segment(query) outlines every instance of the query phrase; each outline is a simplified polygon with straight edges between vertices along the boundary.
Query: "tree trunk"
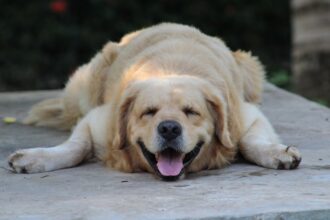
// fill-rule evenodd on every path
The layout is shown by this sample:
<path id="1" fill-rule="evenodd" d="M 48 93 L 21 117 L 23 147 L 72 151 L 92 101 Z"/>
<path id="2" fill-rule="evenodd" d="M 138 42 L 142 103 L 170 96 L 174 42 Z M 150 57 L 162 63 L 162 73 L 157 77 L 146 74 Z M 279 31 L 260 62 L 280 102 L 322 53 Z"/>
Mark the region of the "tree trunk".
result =
<path id="1" fill-rule="evenodd" d="M 330 0 L 291 0 L 292 13 L 293 39 L 292 68 L 293 72 L 293 83 L 295 91 L 311 99 L 316 100 L 324 101 L 330 104 Z"/>

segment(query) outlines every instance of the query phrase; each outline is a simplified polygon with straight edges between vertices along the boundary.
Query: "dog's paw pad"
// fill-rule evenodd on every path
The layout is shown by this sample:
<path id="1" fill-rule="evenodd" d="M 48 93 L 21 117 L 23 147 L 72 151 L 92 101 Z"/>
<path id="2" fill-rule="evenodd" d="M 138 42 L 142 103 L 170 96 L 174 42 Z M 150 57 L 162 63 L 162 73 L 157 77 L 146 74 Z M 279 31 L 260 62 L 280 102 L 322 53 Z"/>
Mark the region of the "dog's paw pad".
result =
<path id="1" fill-rule="evenodd" d="M 297 148 L 290 146 L 288 146 L 284 151 L 284 152 L 279 153 L 276 158 L 278 165 L 277 164 L 277 169 L 296 169 L 299 165 L 302 159 L 300 154 Z"/>
<path id="2" fill-rule="evenodd" d="M 19 150 L 12 154 L 8 157 L 8 164 L 9 166 L 14 172 L 19 173 L 30 173 L 41 172 L 44 170 L 43 166 L 39 163 L 38 162 L 38 155 L 32 152 L 29 152 L 29 150 Z"/>

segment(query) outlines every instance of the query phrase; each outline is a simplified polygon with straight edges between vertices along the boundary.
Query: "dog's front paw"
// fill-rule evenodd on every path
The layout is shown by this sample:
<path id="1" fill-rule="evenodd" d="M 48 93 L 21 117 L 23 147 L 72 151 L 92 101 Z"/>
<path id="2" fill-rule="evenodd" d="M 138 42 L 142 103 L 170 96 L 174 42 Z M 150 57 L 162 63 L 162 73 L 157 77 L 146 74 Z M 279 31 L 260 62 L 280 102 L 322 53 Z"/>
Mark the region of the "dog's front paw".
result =
<path id="1" fill-rule="evenodd" d="M 277 164 L 277 169 L 294 169 L 298 167 L 302 159 L 301 155 L 298 149 L 294 147 L 290 146 L 287 146 L 283 152 L 283 148 L 275 157 L 275 160 Z"/>
<path id="2" fill-rule="evenodd" d="M 42 150 L 40 149 L 27 149 L 25 150 L 19 150 L 15 152 L 8 157 L 8 164 L 14 172 L 19 173 L 33 173 L 44 172 L 45 170 L 45 164 L 43 163 L 42 154 Z"/>
<path id="3" fill-rule="evenodd" d="M 268 150 L 263 151 L 262 157 L 261 155 L 260 157 L 261 159 L 258 164 L 262 166 L 267 168 L 278 169 L 286 169 L 288 170 L 297 168 L 301 161 L 301 155 L 297 148 L 290 146 L 286 146 L 282 144 L 272 144 L 269 148 Z"/>

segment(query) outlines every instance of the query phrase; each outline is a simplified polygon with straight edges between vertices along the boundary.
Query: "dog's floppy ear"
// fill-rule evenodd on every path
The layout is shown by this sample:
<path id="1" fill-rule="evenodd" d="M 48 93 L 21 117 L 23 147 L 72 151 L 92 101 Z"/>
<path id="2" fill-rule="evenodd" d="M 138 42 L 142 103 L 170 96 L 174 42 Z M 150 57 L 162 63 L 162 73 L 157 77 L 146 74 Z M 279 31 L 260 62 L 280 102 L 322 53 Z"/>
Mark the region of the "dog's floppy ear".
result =
<path id="1" fill-rule="evenodd" d="M 215 130 L 215 134 L 218 139 L 223 146 L 227 148 L 231 148 L 234 147 L 231 137 L 229 129 L 227 102 L 226 100 L 221 93 L 221 92 L 216 89 L 212 86 L 208 85 L 210 86 L 204 87 L 204 94 L 209 108 L 213 118 L 214 118 Z"/>
<path id="2" fill-rule="evenodd" d="M 114 114 L 115 112 L 113 119 L 115 123 L 114 126 L 114 137 L 112 142 L 112 146 L 117 149 L 123 149 L 128 146 L 127 139 L 127 127 L 129 116 L 136 98 L 138 91 L 138 90 L 137 86 L 132 85 L 125 89 L 125 91 L 123 95 L 120 99 L 119 104 L 118 106 L 114 106 Z"/>

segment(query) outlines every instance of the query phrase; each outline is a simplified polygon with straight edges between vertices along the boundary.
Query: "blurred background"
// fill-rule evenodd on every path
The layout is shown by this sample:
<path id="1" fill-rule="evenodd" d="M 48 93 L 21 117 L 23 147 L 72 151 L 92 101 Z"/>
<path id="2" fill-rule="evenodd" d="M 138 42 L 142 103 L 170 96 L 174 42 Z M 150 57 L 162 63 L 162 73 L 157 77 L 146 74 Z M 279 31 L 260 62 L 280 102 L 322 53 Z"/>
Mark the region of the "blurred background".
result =
<path id="1" fill-rule="evenodd" d="M 144 27 L 166 21 L 192 25 L 197 27 L 207 34 L 221 37 L 232 50 L 241 49 L 251 51 L 260 58 L 266 67 L 268 80 L 273 83 L 285 89 L 296 91 L 312 99 L 324 104 L 330 103 L 330 96 L 329 51 L 320 55 L 320 51 L 329 45 L 328 41 L 319 46 L 319 50 L 315 49 L 315 42 L 321 42 L 317 37 L 309 36 L 300 38 L 295 36 L 310 35 L 311 27 L 315 32 L 315 22 L 320 25 L 320 21 L 307 22 L 301 19 L 312 13 L 317 16 L 325 12 L 323 23 L 329 24 L 330 5 L 328 0 L 297 0 L 292 2 L 288 1 L 258 0 L 243 1 L 237 0 L 183 0 L 179 1 L 171 0 L 161 0 L 157 1 L 147 0 L 46 0 L 23 1 L 12 0 L 0 0 L 0 91 L 38 90 L 43 89 L 56 89 L 64 87 L 66 81 L 76 67 L 88 61 L 108 40 L 117 41 L 126 33 Z M 313 80 L 319 72 L 319 65 L 328 65 L 317 80 Z M 306 39 L 314 46 L 306 47 Z M 320 92 L 315 92 L 318 86 L 324 89 Z M 324 29 L 330 29 L 328 24 Z M 310 51 L 316 51 L 316 56 Z M 314 94 L 308 94 L 308 89 Z M 328 37 L 322 35 L 324 39 Z"/>

